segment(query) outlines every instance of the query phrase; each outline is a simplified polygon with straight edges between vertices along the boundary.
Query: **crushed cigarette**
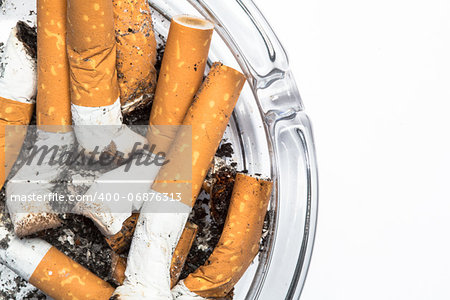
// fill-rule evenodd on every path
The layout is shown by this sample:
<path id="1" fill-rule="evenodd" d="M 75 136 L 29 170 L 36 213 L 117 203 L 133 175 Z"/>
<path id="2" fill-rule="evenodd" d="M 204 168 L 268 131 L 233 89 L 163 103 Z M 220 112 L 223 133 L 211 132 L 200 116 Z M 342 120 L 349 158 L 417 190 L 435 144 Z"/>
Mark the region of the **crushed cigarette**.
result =
<path id="1" fill-rule="evenodd" d="M 46 155 L 43 161 L 34 158 L 31 163 L 25 164 L 9 182 L 7 186 L 7 206 L 14 224 L 15 234 L 20 237 L 26 236 L 42 230 L 56 227 L 60 225 L 59 219 L 50 206 L 49 202 L 27 201 L 14 201 L 14 196 L 29 195 L 46 195 L 50 193 L 55 185 L 54 181 L 61 178 L 61 174 L 67 170 L 67 165 L 56 165 L 49 162 L 58 161 L 63 154 L 75 144 L 75 138 L 70 128 L 71 122 L 69 88 L 69 68 L 67 59 L 65 38 L 66 32 L 66 2 L 62 0 L 54 1 L 39 0 L 37 4 L 38 24 L 37 32 L 38 42 L 37 64 L 38 68 L 37 89 L 37 123 L 38 127 L 37 140 L 34 146 L 40 150 L 57 146 L 57 153 L 53 156 Z"/>
<path id="2" fill-rule="evenodd" d="M 0 227 L 0 262 L 8 267 L 21 277 L 35 286 L 49 296 L 56 300 L 73 299 L 100 300 L 108 300 L 114 290 L 108 283 L 102 280 L 80 265 L 69 258 L 46 242 L 37 238 L 31 239 L 20 239 L 10 232 L 3 223 Z"/>
<path id="3" fill-rule="evenodd" d="M 106 0 L 88 2 L 69 0 L 68 5 L 67 49 L 70 68 L 70 82 L 72 119 L 74 124 L 78 142 L 83 148 L 92 153 L 97 149 L 101 152 L 107 152 L 114 155 L 118 152 L 122 153 L 126 159 L 134 151 L 142 149 L 146 143 L 146 139 L 122 124 L 122 116 L 116 65 L 116 51 L 117 45 L 115 37 L 114 24 L 113 2 Z M 110 125 L 108 126 L 90 126 L 88 125 Z"/>
<path id="4" fill-rule="evenodd" d="M 175 250 L 172 259 L 170 270 L 171 283 L 171 287 L 173 287 L 177 284 L 188 255 L 193 243 L 195 239 L 198 228 L 195 224 L 188 222 L 185 227 Z M 114 257 L 113 262 L 114 265 L 112 269 L 113 273 L 113 277 L 114 281 L 118 284 L 123 284 L 125 278 L 126 260 L 122 257 L 116 254 Z"/>

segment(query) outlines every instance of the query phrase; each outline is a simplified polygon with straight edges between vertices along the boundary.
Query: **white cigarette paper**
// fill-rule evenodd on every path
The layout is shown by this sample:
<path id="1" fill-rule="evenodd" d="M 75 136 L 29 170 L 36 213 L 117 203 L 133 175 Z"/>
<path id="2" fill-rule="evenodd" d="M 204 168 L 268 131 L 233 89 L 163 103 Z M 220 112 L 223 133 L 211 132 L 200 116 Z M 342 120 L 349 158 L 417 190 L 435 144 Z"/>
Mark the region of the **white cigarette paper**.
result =
<path id="1" fill-rule="evenodd" d="M 173 299 L 178 300 L 199 300 L 206 299 L 192 292 L 184 285 L 183 281 L 181 281 L 172 289 L 172 293 Z"/>
<path id="2" fill-rule="evenodd" d="M 7 248 L 0 247 L 0 261 L 12 270 L 18 275 L 27 281 L 28 281 L 46 253 L 52 246 L 43 240 L 37 239 L 21 239 L 12 235 L 5 227 L 0 227 L 0 240 L 8 239 L 9 241 Z"/>
<path id="3" fill-rule="evenodd" d="M 113 154 L 120 152 L 124 154 L 125 159 L 134 151 L 141 150 L 148 143 L 146 138 L 134 132 L 129 128 L 122 124 L 122 115 L 119 98 L 112 105 L 97 107 L 80 106 L 72 103 L 71 107 L 73 123 L 76 125 L 74 128 L 78 141 L 82 148 L 92 152 L 96 149 L 101 152 L 109 151 Z M 95 125 L 106 125 L 101 127 L 93 126 Z"/>
<path id="4" fill-rule="evenodd" d="M 67 151 L 73 148 L 75 141 L 74 132 L 56 133 L 37 130 L 37 140 L 34 145 L 35 149 L 43 149 L 47 147 L 50 149 L 55 146 L 57 151 L 53 157 L 53 152 L 44 156 L 41 162 L 41 155 L 37 155 L 28 163 L 23 166 L 8 183 L 6 187 L 7 205 L 14 227 L 16 235 L 20 237 L 26 236 L 49 228 L 53 228 L 59 225 L 60 223 L 49 202 L 43 201 L 22 201 L 20 200 L 29 195 L 34 195 L 36 199 L 50 194 L 56 184 L 55 180 L 60 179 L 60 175 L 67 169 L 67 165 L 58 163 L 54 164 L 50 161 L 59 162 L 62 155 Z"/>
<path id="5" fill-rule="evenodd" d="M 93 201 L 78 202 L 74 208 L 73 212 L 90 218 L 104 235 L 109 236 L 116 234 L 121 230 L 123 222 L 134 212 L 141 210 L 142 202 L 136 200 L 136 195 L 142 195 L 150 193 L 150 187 L 159 171 L 160 167 L 156 164 L 146 165 L 137 165 L 136 160 L 139 158 L 134 158 L 131 162 L 104 174 L 96 179 L 85 195 L 87 199 L 93 198 Z M 103 201 L 99 198 L 89 197 L 95 195 L 101 195 L 112 194 L 120 201 Z M 151 158 L 156 157 L 151 154 Z"/>
<path id="6" fill-rule="evenodd" d="M 83 2 L 72 0 L 68 0 L 67 21 L 67 50 L 70 69 L 71 109 L 73 122 L 79 144 L 89 152 L 99 151 L 114 154 L 121 152 L 126 158 L 134 150 L 142 149 L 142 145 L 137 149 L 133 146 L 138 142 L 145 145 L 146 139 L 135 133 L 123 124 L 120 105 L 118 80 L 116 66 L 116 43 L 114 25 L 113 1 L 100 0 L 93 2 Z M 86 125 L 102 125 L 100 126 L 84 126 Z"/>
<path id="7" fill-rule="evenodd" d="M 22 42 L 17 37 L 18 30 L 16 25 L 12 30 L 5 46 L 2 61 L 4 65 L 4 69 L 0 79 L 0 97 L 25 103 L 33 103 L 37 88 L 36 87 L 37 78 L 36 73 L 36 61 L 29 54 Z"/>
<path id="8" fill-rule="evenodd" d="M 190 213 L 170 213 L 158 212 L 158 208 L 150 202 L 146 202 L 143 206 L 140 214 L 130 249 L 125 274 L 125 280 L 122 286 L 119 286 L 114 293 L 116 299 L 125 300 L 151 299 L 154 300 L 167 300 L 172 299 L 170 288 L 171 284 L 170 273 L 170 267 L 172 256 L 187 220 Z M 182 203 L 177 204 L 185 207 L 179 209 L 187 210 L 191 209 Z M 152 259 L 139 259 L 137 258 L 147 257 Z"/>

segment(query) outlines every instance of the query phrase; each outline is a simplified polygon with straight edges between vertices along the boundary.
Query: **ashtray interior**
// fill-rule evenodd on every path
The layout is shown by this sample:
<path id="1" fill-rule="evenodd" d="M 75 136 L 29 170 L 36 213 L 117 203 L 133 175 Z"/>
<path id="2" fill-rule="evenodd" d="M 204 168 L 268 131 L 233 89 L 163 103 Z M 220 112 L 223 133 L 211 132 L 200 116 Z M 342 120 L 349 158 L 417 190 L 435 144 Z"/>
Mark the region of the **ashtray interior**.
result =
<path id="1" fill-rule="evenodd" d="M 182 1 L 150 0 L 157 39 L 160 44 L 164 43 L 168 33 L 171 17 L 180 14 L 188 14 L 202 16 L 214 22 L 216 27 L 208 62 L 209 67 L 216 60 L 241 71 L 247 76 L 248 82 L 243 90 L 224 137 L 227 141 L 232 143 L 234 152 L 231 160 L 237 163 L 237 170 L 245 170 L 249 173 L 271 178 L 276 182 L 269 209 L 269 229 L 265 241 L 266 245 L 236 286 L 234 299 L 298 299 L 305 281 L 313 246 L 317 212 L 317 174 L 314 145 L 310 122 L 305 112 L 293 77 L 290 71 L 287 57 L 275 34 L 254 4 L 248 0 L 219 1 L 215 0 L 190 0 Z M 12 13 L 21 19 L 36 18 L 27 14 L 32 10 L 32 3 L 18 3 L 18 10 Z M 7 36 L 1 30 L 9 27 L 17 18 L 0 20 L 0 41 L 4 42 Z"/>
<path id="2" fill-rule="evenodd" d="M 204 0 L 171 1 L 159 0 L 150 0 L 154 11 L 155 29 L 163 38 L 167 35 L 170 17 L 180 14 L 189 14 L 202 16 L 214 22 L 216 30 L 209 55 L 209 64 L 215 61 L 220 61 L 241 71 L 247 76 L 248 82 L 243 91 L 234 112 L 225 136 L 233 145 L 235 151 L 233 159 L 238 163 L 238 169 L 272 178 L 276 183 L 269 209 L 269 228 L 264 247 L 235 288 L 235 299 L 298 299 L 304 284 L 312 252 L 317 216 L 317 173 L 314 144 L 310 122 L 304 111 L 302 102 L 294 79 L 290 70 L 287 56 L 282 46 L 270 26 L 252 1 L 244 0 L 222 1 Z"/>

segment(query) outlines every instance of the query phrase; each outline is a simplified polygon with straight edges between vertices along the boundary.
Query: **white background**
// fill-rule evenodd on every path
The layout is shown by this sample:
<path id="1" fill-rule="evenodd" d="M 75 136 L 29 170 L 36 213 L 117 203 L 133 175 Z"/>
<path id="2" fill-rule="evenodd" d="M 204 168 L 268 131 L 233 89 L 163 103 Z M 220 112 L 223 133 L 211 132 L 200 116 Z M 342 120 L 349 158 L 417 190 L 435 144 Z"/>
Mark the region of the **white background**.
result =
<path id="1" fill-rule="evenodd" d="M 358 0 L 254 0 L 271 24 L 288 52 L 306 109 L 313 122 L 319 166 L 320 193 L 319 222 L 313 258 L 302 300 L 329 300 L 450 299 L 450 48 L 450 0 L 380 0 L 376 1 Z"/>

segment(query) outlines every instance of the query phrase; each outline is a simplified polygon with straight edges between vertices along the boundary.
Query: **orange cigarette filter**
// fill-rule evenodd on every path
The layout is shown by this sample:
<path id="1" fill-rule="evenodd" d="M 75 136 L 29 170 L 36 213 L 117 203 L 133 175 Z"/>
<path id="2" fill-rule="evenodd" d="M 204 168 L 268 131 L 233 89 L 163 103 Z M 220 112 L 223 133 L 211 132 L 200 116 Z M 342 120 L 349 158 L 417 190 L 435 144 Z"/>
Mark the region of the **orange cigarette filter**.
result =
<path id="1" fill-rule="evenodd" d="M 161 68 L 154 100 L 149 122 L 150 126 L 147 136 L 149 142 L 156 145 L 155 153 L 161 152 L 167 152 L 176 134 L 177 126 L 171 126 L 166 128 L 158 127 L 152 127 L 152 125 L 181 125 L 188 109 L 192 102 L 194 97 L 202 82 L 214 27 L 212 23 L 204 19 L 192 16 L 180 15 L 172 19 Z"/>
<path id="2" fill-rule="evenodd" d="M 92 107 L 98 107 L 111 105 L 119 98 L 119 89 L 117 80 L 116 61 L 116 43 L 115 39 L 113 5 L 111 0 L 82 1 L 72 0 L 68 0 L 67 48 L 70 67 L 70 86 L 72 103 L 79 106 Z"/>
<path id="3" fill-rule="evenodd" d="M 24 103 L 0 97 L 0 165 L 1 163 L 0 172 L 0 188 L 3 187 L 5 180 L 17 158 L 23 143 L 26 134 L 26 130 L 25 126 L 16 126 L 13 128 L 7 128 L 8 125 L 28 125 L 31 119 L 34 109 L 34 103 Z"/>
<path id="4" fill-rule="evenodd" d="M 156 62 L 156 41 L 153 29 L 150 7 L 147 0 L 113 0 L 116 39 L 117 45 L 117 68 L 120 91 L 121 105 L 128 104 L 135 106 L 140 104 L 133 104 L 133 102 L 143 96 L 147 98 L 154 93 L 156 84 L 156 70 L 154 66 Z M 139 100 L 139 102 L 147 102 L 144 100 Z"/>
<path id="5" fill-rule="evenodd" d="M 37 36 L 38 57 L 37 61 L 38 75 L 37 100 L 36 115 L 38 125 L 59 125 L 57 126 L 45 126 L 40 128 L 46 131 L 66 131 L 70 129 L 64 125 L 71 125 L 70 93 L 69 88 L 69 67 L 66 48 L 66 36 L 67 4 L 66 0 L 37 0 L 37 18 L 38 22 L 37 31 Z"/>
<path id="6" fill-rule="evenodd" d="M 174 193 L 174 185 L 167 182 L 175 182 L 172 178 L 180 178 L 177 185 L 181 183 L 181 187 L 178 191 L 183 195 L 182 201 L 188 205 L 193 206 L 202 186 L 208 170 L 222 138 L 231 115 L 245 82 L 245 76 L 237 70 L 219 63 L 214 63 L 209 73 L 196 96 L 184 119 L 183 124 L 191 127 L 192 138 L 192 161 L 187 163 L 180 153 L 191 150 L 186 144 L 185 130 L 180 130 L 168 155 L 168 159 L 172 162 L 162 167 L 152 189 L 162 193 Z M 183 171 L 187 174 L 179 174 Z"/>
<path id="7" fill-rule="evenodd" d="M 54 247 L 52 247 L 46 254 L 37 267 L 31 276 L 29 282 L 49 296 L 56 300 L 72 300 L 76 299 L 93 300 L 108 300 L 114 291 L 113 287 L 77 263 L 72 260 Z"/>
<path id="8" fill-rule="evenodd" d="M 231 291 L 234 286 L 242 276 L 255 257 L 259 250 L 260 242 L 264 220 L 271 194 L 273 184 L 271 181 L 258 179 L 244 174 L 238 174 L 236 180 L 231 199 L 227 217 L 221 237 L 215 249 L 205 265 L 199 268 L 188 276 L 184 281 L 185 286 L 191 291 L 203 297 L 224 297 Z"/>
<path id="9" fill-rule="evenodd" d="M 188 222 L 185 227 L 175 250 L 172 259 L 170 271 L 171 281 L 171 287 L 177 284 L 180 276 L 197 233 L 198 228 L 195 224 Z M 125 259 L 116 255 L 114 260 L 113 275 L 113 280 L 119 284 L 123 284 L 125 277 L 126 263 Z"/>

